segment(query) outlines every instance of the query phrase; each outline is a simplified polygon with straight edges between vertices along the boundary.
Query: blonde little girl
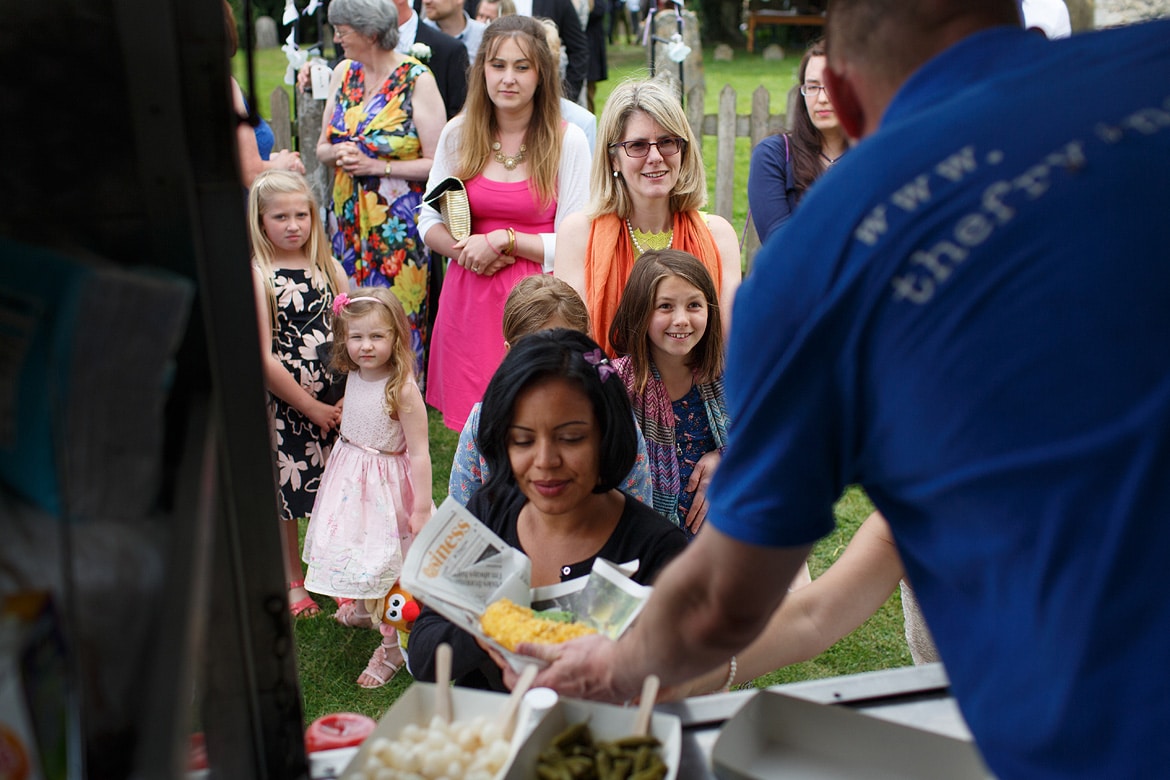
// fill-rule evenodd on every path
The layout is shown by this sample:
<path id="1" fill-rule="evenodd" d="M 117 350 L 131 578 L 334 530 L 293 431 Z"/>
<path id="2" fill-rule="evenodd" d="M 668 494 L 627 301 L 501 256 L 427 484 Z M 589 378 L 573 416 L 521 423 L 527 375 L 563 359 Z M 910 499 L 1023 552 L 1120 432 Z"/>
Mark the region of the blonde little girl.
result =
<path id="1" fill-rule="evenodd" d="M 331 255 L 317 205 L 305 177 L 289 171 L 271 170 L 257 175 L 249 192 L 248 221 L 253 252 L 252 262 L 265 383 L 270 395 L 270 420 L 278 474 L 280 511 L 291 614 L 295 616 L 316 616 L 320 608 L 305 590 L 298 551 L 298 519 L 310 514 L 341 409 L 320 400 L 329 380 L 315 349 L 329 338 L 331 309 L 334 296 L 349 287 L 343 269 Z"/>
<path id="2" fill-rule="evenodd" d="M 333 366 L 347 375 L 339 438 L 326 467 L 305 539 L 303 557 L 308 566 L 305 586 L 311 591 L 335 597 L 341 603 L 335 618 L 349 626 L 373 626 L 368 602 L 385 596 L 398 577 L 410 542 L 432 515 L 432 478 L 426 408 L 414 374 L 415 361 L 408 321 L 399 299 L 386 288 L 361 288 L 350 297 L 341 293 L 333 303 Z M 404 663 L 395 630 L 388 626 L 383 629 L 383 638 L 357 683 L 370 689 L 383 686 Z"/>

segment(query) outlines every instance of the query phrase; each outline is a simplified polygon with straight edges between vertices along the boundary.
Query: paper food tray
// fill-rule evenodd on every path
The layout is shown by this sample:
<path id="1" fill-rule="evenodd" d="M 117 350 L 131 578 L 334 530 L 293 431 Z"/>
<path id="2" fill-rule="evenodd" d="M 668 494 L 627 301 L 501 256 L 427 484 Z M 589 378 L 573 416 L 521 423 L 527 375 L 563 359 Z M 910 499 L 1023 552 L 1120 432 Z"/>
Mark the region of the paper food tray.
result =
<path id="1" fill-rule="evenodd" d="M 533 730 L 516 751 L 504 780 L 530 780 L 535 777 L 538 756 L 556 736 L 572 725 L 588 720 L 594 740 L 610 741 L 631 735 L 637 712 L 636 708 L 561 698 Z M 675 780 L 679 772 L 682 741 L 681 721 L 677 716 L 653 712 L 649 732 L 662 743 L 660 754 L 668 769 L 666 780 Z"/>
<path id="2" fill-rule="evenodd" d="M 435 684 L 415 681 L 403 693 L 379 720 L 375 728 L 361 744 L 358 751 L 339 776 L 343 780 L 353 777 L 362 778 L 361 769 L 365 766 L 373 741 L 379 738 L 397 739 L 406 725 L 413 723 L 424 728 L 428 726 L 434 714 Z M 498 719 L 506 706 L 508 694 L 453 686 L 450 690 L 452 705 L 452 719 L 456 721 L 466 721 L 479 716 Z M 513 741 L 517 742 L 521 739 L 518 729 Z M 517 744 L 511 745 L 511 753 L 515 755 Z M 502 776 L 507 766 L 496 776 Z"/>
<path id="3" fill-rule="evenodd" d="M 782 777 L 794 780 L 830 780 L 862 778 L 869 780 L 935 780 L 943 776 L 951 780 L 984 780 L 992 777 L 972 743 L 871 717 L 842 707 L 811 702 L 769 691 L 760 691 L 723 726 L 711 755 L 714 775 L 722 780 L 751 780 Z"/>

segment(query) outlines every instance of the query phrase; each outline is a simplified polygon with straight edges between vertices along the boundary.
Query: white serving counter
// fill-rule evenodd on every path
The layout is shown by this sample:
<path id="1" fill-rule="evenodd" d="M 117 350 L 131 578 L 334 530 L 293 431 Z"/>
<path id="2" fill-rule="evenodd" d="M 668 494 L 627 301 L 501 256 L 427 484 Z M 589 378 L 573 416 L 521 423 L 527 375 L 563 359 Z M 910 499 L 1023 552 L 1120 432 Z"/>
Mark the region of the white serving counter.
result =
<path id="1" fill-rule="evenodd" d="M 864 714 L 921 730 L 967 741 L 971 741 L 971 735 L 949 691 L 949 682 L 942 664 L 922 665 L 776 686 L 771 690 L 822 704 L 847 707 Z M 757 692 L 756 688 L 689 699 L 683 702 L 660 705 L 656 710 L 678 715 L 683 721 L 683 753 L 679 780 L 706 780 L 716 777 L 711 768 L 710 756 L 721 729 Z"/>

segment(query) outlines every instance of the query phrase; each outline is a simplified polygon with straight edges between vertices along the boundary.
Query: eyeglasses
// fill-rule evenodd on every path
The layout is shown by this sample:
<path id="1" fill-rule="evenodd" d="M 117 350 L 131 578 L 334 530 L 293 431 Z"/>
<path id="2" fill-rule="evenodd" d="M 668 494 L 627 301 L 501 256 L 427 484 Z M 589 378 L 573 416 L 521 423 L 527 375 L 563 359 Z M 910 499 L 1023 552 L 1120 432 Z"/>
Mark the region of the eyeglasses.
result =
<path id="1" fill-rule="evenodd" d="M 643 158 L 647 156 L 652 146 L 657 147 L 659 154 L 665 157 L 674 155 L 684 150 L 687 144 L 685 139 L 678 137 L 662 138 L 656 142 L 641 141 L 643 140 L 611 143 L 608 148 L 619 147 L 623 148 L 628 158 Z"/>
<path id="2" fill-rule="evenodd" d="M 802 84 L 800 87 L 800 91 L 803 96 L 818 96 L 820 92 L 825 91 L 827 97 L 827 86 L 816 84 Z"/>

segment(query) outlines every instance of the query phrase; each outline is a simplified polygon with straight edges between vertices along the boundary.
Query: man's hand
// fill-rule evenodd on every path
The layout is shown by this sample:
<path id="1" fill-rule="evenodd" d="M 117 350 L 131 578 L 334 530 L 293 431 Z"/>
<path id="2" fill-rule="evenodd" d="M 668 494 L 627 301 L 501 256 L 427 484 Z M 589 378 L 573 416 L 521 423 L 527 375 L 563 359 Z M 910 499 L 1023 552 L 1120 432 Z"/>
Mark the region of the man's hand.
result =
<path id="1" fill-rule="evenodd" d="M 640 691 L 640 682 L 630 685 L 617 679 L 615 672 L 630 672 L 629 668 L 619 670 L 613 661 L 618 643 L 598 633 L 557 645 L 522 643 L 516 648 L 519 653 L 547 661 L 551 664 L 538 674 L 533 684 L 537 687 L 549 687 L 561 694 L 577 698 L 622 703 L 631 700 Z M 639 681 L 643 675 L 636 674 L 629 679 Z M 506 674 L 505 682 L 511 686 L 515 678 L 514 672 L 510 684 Z"/>

